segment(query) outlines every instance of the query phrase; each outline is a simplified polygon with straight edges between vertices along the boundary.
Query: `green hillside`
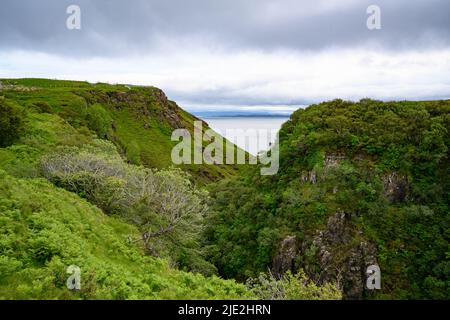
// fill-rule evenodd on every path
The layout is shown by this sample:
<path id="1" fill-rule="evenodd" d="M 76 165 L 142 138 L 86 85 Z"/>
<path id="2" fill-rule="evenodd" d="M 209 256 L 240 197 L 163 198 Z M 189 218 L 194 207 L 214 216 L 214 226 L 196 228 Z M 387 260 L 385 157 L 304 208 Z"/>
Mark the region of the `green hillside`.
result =
<path id="1" fill-rule="evenodd" d="M 151 117 L 141 117 L 126 104 L 117 112 L 115 105 L 90 104 L 80 97 L 84 94 L 114 95 L 121 92 L 124 86 L 94 85 L 67 81 L 23 80 L 3 81 L 0 96 L 0 299 L 199 299 L 242 298 L 251 296 L 247 288 L 232 281 L 225 281 L 214 276 L 215 268 L 204 260 L 195 231 L 187 225 L 194 222 L 194 217 L 186 216 L 169 237 L 160 237 L 149 243 L 140 242 L 142 234 L 163 228 L 168 222 L 165 216 L 157 217 L 161 212 L 156 204 L 144 206 L 136 204 L 142 199 L 132 199 L 120 206 L 107 207 L 118 193 L 132 186 L 131 181 L 151 180 L 160 188 L 158 198 L 170 203 L 171 198 L 165 197 L 163 188 L 168 183 L 193 205 L 201 199 L 186 176 L 173 169 L 154 171 L 128 163 L 131 155 L 127 143 L 133 136 L 121 135 L 120 130 L 113 130 L 109 126 L 124 127 L 128 121 L 133 125 L 123 132 L 142 131 L 152 142 L 144 144 L 144 136 L 140 140 L 148 152 L 155 154 L 148 163 L 144 155 L 141 160 L 148 166 L 153 165 L 167 166 L 165 155 L 170 151 L 170 133 L 164 123 L 147 130 L 139 126 L 147 119 L 155 123 Z M 81 267 L 81 290 L 71 291 L 66 288 L 67 269 L 71 264 Z M 104 164 L 104 170 L 120 169 L 127 174 L 122 176 L 95 171 L 80 164 Z M 78 163 L 77 171 L 67 172 L 61 168 L 50 170 L 63 160 L 63 166 Z M 139 209 L 147 211 L 150 223 L 142 224 L 132 221 L 132 217 L 143 217 Z M 160 90 L 139 88 L 136 95 L 149 95 Z M 227 173 L 226 169 L 217 169 L 214 174 Z M 187 119 L 193 118 L 176 108 Z M 109 141 L 98 137 L 114 140 L 115 144 Z M 183 233 L 182 242 L 178 233 Z"/>
<path id="2" fill-rule="evenodd" d="M 194 117 L 167 100 L 160 89 L 148 87 L 132 87 L 37 79 L 1 80 L 0 95 L 0 299 L 254 299 L 258 298 L 339 299 L 342 293 L 331 283 L 319 287 L 302 273 L 288 275 L 279 281 L 264 275 L 245 284 L 217 278 L 217 268 L 207 260 L 208 252 L 202 237 L 209 212 L 208 195 L 204 184 L 242 172 L 235 167 L 206 165 L 171 167 L 170 154 L 172 147 L 170 136 L 173 129 L 185 127 L 192 129 Z M 80 289 L 67 289 L 68 267 L 80 268 Z"/>
<path id="3" fill-rule="evenodd" d="M 212 193 L 212 210 L 206 235 L 209 245 L 210 259 L 218 268 L 221 275 L 230 278 L 245 279 L 269 268 L 277 275 L 301 268 L 312 278 L 319 282 L 336 281 L 347 298 L 438 299 L 450 299 L 450 209 L 450 173 L 449 158 L 450 136 L 450 101 L 408 102 L 386 102 L 363 100 L 357 103 L 335 100 L 296 111 L 280 130 L 280 171 L 274 176 L 261 176 L 257 169 L 232 181 L 219 184 Z M 380 265 L 382 290 L 370 291 L 365 289 L 366 269 L 371 264 Z"/>
<path id="4" fill-rule="evenodd" d="M 12 101 L 31 113 L 51 114 L 56 115 L 68 122 L 71 126 L 77 129 L 89 129 L 99 136 L 113 142 L 130 163 L 156 168 L 165 168 L 172 165 L 171 156 L 171 151 L 176 142 L 171 141 L 172 130 L 179 128 L 185 128 L 193 133 L 193 122 L 198 119 L 180 108 L 175 102 L 168 100 L 164 92 L 157 88 L 151 87 L 101 84 L 103 83 L 91 84 L 86 82 L 40 79 L 0 79 L 2 88 L 1 95 L 7 100 Z M 239 167 L 228 165 L 205 165 L 201 166 L 184 165 L 183 169 L 191 173 L 195 177 L 197 182 L 206 183 L 232 176 L 238 171 Z M 203 123 L 204 130 L 208 129 L 207 123 Z"/>
<path id="5" fill-rule="evenodd" d="M 143 255 L 143 249 L 128 242 L 128 237 L 138 234 L 138 229 L 116 218 L 107 216 L 98 209 L 76 195 L 56 188 L 43 179 L 17 179 L 0 170 L 0 299 L 201 299 L 240 298 L 248 296 L 245 286 L 214 277 L 206 278 L 199 274 L 188 273 L 175 270 L 166 261 Z M 81 266 L 81 291 L 71 291 L 66 288 L 67 277 L 66 268 L 71 265 Z"/>

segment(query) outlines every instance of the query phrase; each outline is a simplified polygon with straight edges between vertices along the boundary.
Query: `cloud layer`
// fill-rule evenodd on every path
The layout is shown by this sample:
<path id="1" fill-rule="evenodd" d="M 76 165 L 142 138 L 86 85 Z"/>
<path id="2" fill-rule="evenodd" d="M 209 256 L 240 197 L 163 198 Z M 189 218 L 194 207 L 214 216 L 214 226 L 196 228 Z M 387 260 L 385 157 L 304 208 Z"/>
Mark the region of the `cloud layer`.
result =
<path id="1" fill-rule="evenodd" d="M 450 2 L 445 0 L 398 0 L 394 1 L 338 0 L 284 0 L 280 1 L 258 0 L 237 1 L 183 0 L 158 1 L 80 0 L 39 1 L 3 0 L 0 9 L 0 77 L 36 76 L 155 85 L 165 89 L 173 99 L 180 100 L 192 108 L 202 105 L 222 104 L 233 105 L 305 104 L 337 97 L 352 99 L 371 97 L 382 99 L 416 99 L 449 98 L 450 94 Z M 66 29 L 66 9 L 72 3 L 81 7 L 82 29 L 78 31 Z M 381 7 L 382 29 L 371 31 L 366 28 L 366 9 L 371 3 Z"/>

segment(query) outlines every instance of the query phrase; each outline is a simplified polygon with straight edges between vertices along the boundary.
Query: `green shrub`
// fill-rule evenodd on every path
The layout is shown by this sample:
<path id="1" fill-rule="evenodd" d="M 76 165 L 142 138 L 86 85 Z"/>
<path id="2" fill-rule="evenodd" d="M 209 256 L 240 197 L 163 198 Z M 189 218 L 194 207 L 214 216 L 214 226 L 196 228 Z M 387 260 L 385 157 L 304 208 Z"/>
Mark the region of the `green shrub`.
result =
<path id="1" fill-rule="evenodd" d="M 276 279 L 272 274 L 260 274 L 258 278 L 252 278 L 247 281 L 247 285 L 252 292 L 259 298 L 265 300 L 338 300 L 342 299 L 342 294 L 335 284 L 327 283 L 321 286 L 318 285 L 308 278 L 302 270 L 299 270 L 297 274 L 287 273 L 280 279 Z"/>
<path id="2" fill-rule="evenodd" d="M 10 145 L 19 138 L 23 130 L 24 126 L 25 118 L 24 111 L 20 108 L 4 99 L 0 98 L 0 147 L 5 147 Z"/>
<path id="3" fill-rule="evenodd" d="M 207 193 L 194 187 L 190 180 L 188 175 L 179 169 L 151 170 L 125 163 L 117 153 L 111 143 L 102 140 L 94 153 L 89 147 L 85 148 L 67 147 L 61 148 L 55 153 L 42 158 L 41 167 L 44 176 L 57 185 L 77 194 L 85 198 L 109 214 L 116 214 L 133 224 L 137 225 L 141 231 L 141 237 L 134 240 L 143 242 L 149 253 L 171 257 L 178 266 L 189 270 L 204 271 L 208 274 L 215 269 L 212 265 L 204 260 L 199 245 L 199 238 L 203 223 L 203 216 L 207 210 L 206 201 Z M 104 148 L 105 152 L 99 152 L 100 148 Z M 106 145 L 112 147 L 107 151 Z"/>
<path id="4" fill-rule="evenodd" d="M 99 209 L 72 193 L 59 189 L 42 179 L 17 179 L 0 170 L 0 299 L 180 299 L 240 299 L 252 297 L 244 285 L 214 277 L 205 277 L 201 275 L 179 271 L 169 267 L 167 261 L 143 255 L 142 247 L 127 240 L 131 237 L 138 235 L 138 229 L 116 217 L 105 216 Z M 66 269 L 71 265 L 78 265 L 81 270 L 81 290 L 70 290 L 65 286 L 69 275 Z"/>
<path id="5" fill-rule="evenodd" d="M 106 138 L 107 135 L 112 125 L 112 119 L 108 112 L 105 110 L 101 104 L 94 104 L 87 107 L 86 111 L 85 116 L 87 123 L 88 128 L 92 130 L 97 133 L 100 138 Z"/>
<path id="6" fill-rule="evenodd" d="M 38 112 L 43 113 L 53 113 L 53 109 L 52 108 L 48 103 L 44 101 L 40 101 L 33 104 L 33 105 L 37 110 Z"/>

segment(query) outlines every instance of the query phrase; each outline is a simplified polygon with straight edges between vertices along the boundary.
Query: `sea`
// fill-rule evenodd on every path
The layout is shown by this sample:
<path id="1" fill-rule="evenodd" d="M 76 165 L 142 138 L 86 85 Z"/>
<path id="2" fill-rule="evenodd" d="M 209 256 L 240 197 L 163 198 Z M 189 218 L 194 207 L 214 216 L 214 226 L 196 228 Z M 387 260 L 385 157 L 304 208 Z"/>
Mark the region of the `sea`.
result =
<path id="1" fill-rule="evenodd" d="M 234 115 L 224 114 L 197 113 L 195 115 L 207 123 L 209 127 L 251 154 L 256 155 L 260 152 L 268 150 L 277 138 L 277 134 L 283 123 L 289 120 L 289 116 L 285 115 L 265 115 L 243 114 Z"/>

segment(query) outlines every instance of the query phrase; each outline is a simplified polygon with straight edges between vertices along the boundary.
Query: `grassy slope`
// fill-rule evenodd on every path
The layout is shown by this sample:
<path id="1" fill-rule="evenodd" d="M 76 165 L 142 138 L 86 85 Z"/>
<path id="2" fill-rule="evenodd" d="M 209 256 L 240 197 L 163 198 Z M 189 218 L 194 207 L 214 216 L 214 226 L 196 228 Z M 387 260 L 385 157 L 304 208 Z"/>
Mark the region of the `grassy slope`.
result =
<path id="1" fill-rule="evenodd" d="M 0 299 L 75 299 L 79 298 L 90 299 L 114 298 L 119 299 L 155 299 L 240 298 L 248 296 L 244 287 L 231 281 L 225 281 L 216 277 L 206 278 L 200 275 L 178 271 L 171 268 L 165 260 L 148 257 L 138 245 L 128 243 L 128 236 L 138 234 L 136 228 L 115 218 L 107 216 L 94 206 L 74 194 L 57 188 L 41 178 L 37 165 L 39 159 L 59 146 L 95 146 L 96 135 L 83 125 L 83 108 L 88 108 L 83 99 L 72 91 L 92 87 L 88 84 L 76 82 L 57 82 L 42 80 L 20 80 L 0 93 L 0 98 L 26 109 L 26 124 L 20 139 L 11 146 L 0 149 Z M 78 292 L 68 291 L 64 284 L 67 278 L 66 269 L 71 264 L 81 266 L 82 290 Z M 128 123 L 134 125 L 131 119 L 126 119 L 120 111 L 113 113 L 119 127 Z M 109 92 L 123 88 L 106 85 L 95 85 L 96 90 Z M 155 127 L 151 136 L 162 141 L 165 135 Z M 152 148 L 156 145 L 165 153 L 163 141 L 147 147 Z M 112 133 L 113 139 L 134 139 Z M 129 127 L 124 133 L 134 130 L 138 131 L 143 129 Z M 35 104 L 44 101 L 49 104 L 44 106 Z M 8 81 L 2 81 L 3 85 L 8 86 Z M 39 85 L 41 89 L 32 88 Z"/>
<path id="2" fill-rule="evenodd" d="M 8 175 L 4 171 L 0 172 L 0 299 L 198 299 L 241 298 L 247 295 L 244 286 L 236 284 L 232 281 L 225 281 L 216 277 L 206 278 L 200 275 L 182 272 L 171 269 L 165 261 L 145 256 L 138 247 L 127 242 L 128 236 L 137 234 L 137 229 L 112 217 L 105 216 L 100 210 L 73 194 L 57 188 L 42 179 L 18 179 Z M 65 285 L 67 279 L 66 268 L 71 265 L 81 266 L 81 291 L 69 291 Z"/>
<path id="3" fill-rule="evenodd" d="M 105 122 L 111 121 L 104 135 L 108 139 L 115 143 L 130 162 L 150 167 L 161 168 L 172 166 L 171 155 L 172 148 L 177 142 L 171 142 L 172 131 L 177 128 L 185 128 L 193 133 L 193 122 L 198 119 L 181 109 L 173 102 L 168 100 L 162 91 L 154 87 L 131 87 L 123 85 L 93 84 L 85 82 L 38 79 L 0 79 L 3 86 L 3 95 L 8 99 L 16 102 L 29 110 L 38 108 L 43 104 L 49 105 L 45 111 L 59 116 L 68 121 L 73 127 L 78 128 L 84 126 L 96 131 L 97 123 L 87 120 L 93 105 L 106 110 L 106 117 Z M 183 169 L 190 171 L 199 183 L 207 183 L 235 175 L 239 171 L 239 166 L 225 165 L 183 165 Z M 209 129 L 204 122 L 204 130 Z"/>

